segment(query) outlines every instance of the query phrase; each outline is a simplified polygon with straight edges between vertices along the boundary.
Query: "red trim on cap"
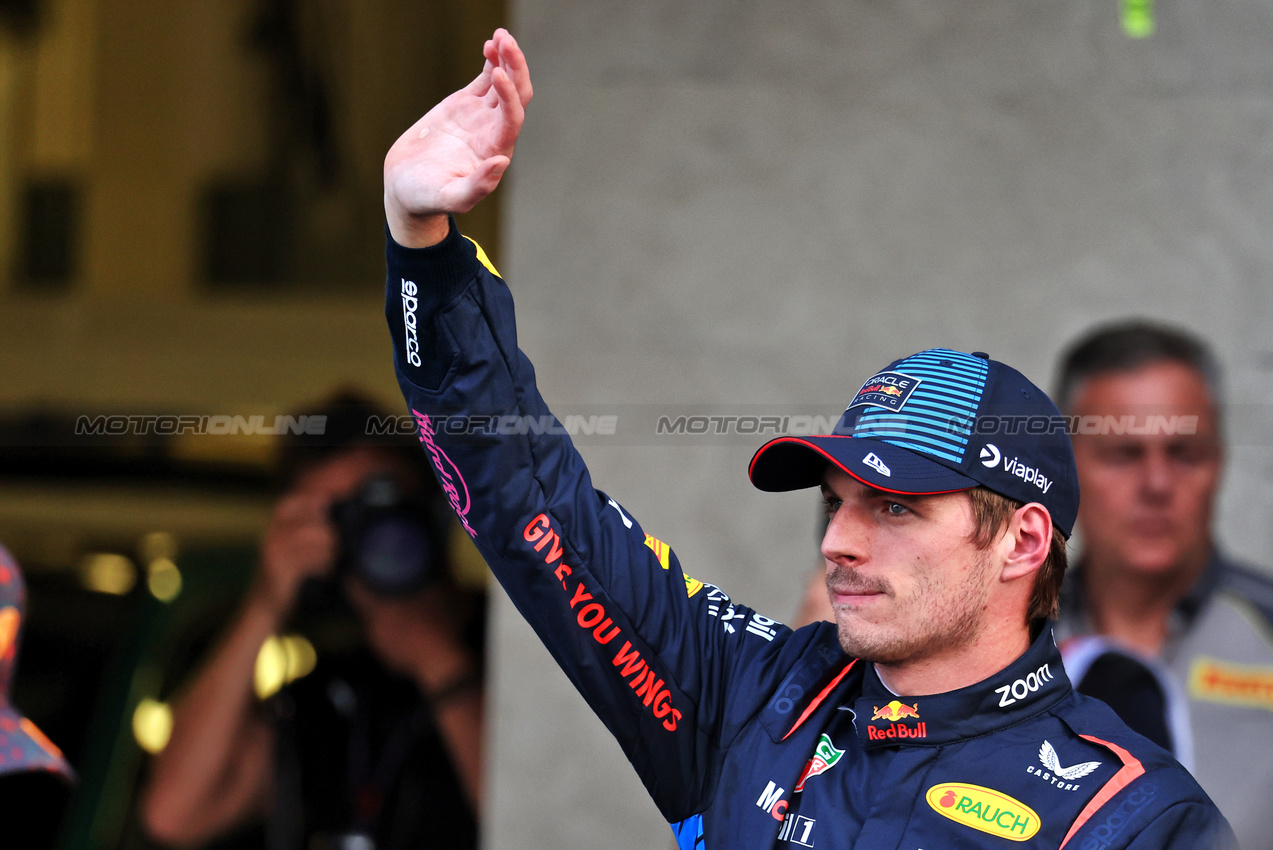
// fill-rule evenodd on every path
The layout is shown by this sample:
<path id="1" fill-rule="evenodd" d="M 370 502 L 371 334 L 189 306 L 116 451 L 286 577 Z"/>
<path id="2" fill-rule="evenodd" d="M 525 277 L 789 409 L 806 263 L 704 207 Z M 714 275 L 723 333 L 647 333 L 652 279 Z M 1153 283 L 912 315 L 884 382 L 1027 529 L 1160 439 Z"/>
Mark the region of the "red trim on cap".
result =
<path id="1" fill-rule="evenodd" d="M 1088 735 L 1079 734 L 1082 738 L 1113 751 L 1123 763 L 1123 767 L 1105 784 L 1089 802 L 1072 825 L 1058 849 L 1062 850 L 1078 830 L 1102 807 L 1120 791 L 1145 772 L 1143 764 L 1125 749 L 1114 744 Z"/>
<path id="2" fill-rule="evenodd" d="M 976 488 L 977 484 L 945 490 L 927 491 L 913 491 L 885 488 L 864 478 L 850 470 L 820 447 L 799 437 L 779 437 L 765 444 L 756 454 L 749 465 L 749 479 L 753 479 L 753 471 L 760 458 L 770 447 L 780 443 L 793 443 L 801 445 L 814 451 L 851 477 L 863 484 L 878 491 L 903 495 L 939 495 L 970 490 Z M 846 435 L 819 435 L 824 438 L 855 439 L 854 437 Z"/>

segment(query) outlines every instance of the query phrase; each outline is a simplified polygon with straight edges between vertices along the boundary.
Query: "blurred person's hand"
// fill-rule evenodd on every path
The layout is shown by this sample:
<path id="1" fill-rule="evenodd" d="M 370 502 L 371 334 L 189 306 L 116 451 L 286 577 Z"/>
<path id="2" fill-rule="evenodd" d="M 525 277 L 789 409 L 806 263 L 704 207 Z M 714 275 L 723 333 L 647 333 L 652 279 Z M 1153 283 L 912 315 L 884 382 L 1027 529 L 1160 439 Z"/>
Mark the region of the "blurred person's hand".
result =
<path id="1" fill-rule="evenodd" d="M 270 608 L 281 617 L 290 612 L 296 603 L 301 587 L 307 579 L 329 575 L 334 568 L 338 545 L 337 533 L 330 519 L 331 495 L 309 490 L 294 490 L 277 503 L 261 547 L 261 563 L 255 590 L 264 597 Z"/>
<path id="2" fill-rule="evenodd" d="M 462 631 L 466 607 L 453 588 L 446 585 L 435 585 L 411 596 L 391 597 L 374 594 L 356 579 L 349 579 L 344 584 L 346 594 L 361 619 L 368 644 L 388 668 L 414 679 L 426 696 L 439 693 L 455 683 L 477 675 L 478 665 L 463 641 Z"/>

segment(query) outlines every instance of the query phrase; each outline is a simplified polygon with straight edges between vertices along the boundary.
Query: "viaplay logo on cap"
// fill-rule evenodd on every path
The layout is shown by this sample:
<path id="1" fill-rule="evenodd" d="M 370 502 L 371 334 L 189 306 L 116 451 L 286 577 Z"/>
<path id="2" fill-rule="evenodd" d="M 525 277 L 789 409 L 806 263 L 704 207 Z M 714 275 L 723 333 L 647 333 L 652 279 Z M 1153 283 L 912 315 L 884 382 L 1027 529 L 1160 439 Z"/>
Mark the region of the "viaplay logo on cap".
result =
<path id="1" fill-rule="evenodd" d="M 892 371 L 885 371 L 876 374 L 867 380 L 859 390 L 846 410 L 861 406 L 876 406 L 892 411 L 897 411 L 901 409 L 922 380 L 900 372 Z"/>

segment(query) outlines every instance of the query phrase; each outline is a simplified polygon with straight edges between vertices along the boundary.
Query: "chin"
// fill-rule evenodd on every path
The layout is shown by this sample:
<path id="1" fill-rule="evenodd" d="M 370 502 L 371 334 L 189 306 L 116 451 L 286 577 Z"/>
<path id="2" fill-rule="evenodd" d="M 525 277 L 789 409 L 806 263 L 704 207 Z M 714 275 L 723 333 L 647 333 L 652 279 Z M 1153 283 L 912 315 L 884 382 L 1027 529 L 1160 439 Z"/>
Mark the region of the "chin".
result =
<path id="1" fill-rule="evenodd" d="M 899 640 L 882 635 L 864 634 L 862 630 L 837 624 L 839 644 L 844 652 L 851 657 L 872 663 L 889 664 L 900 662 L 910 656 L 911 648 L 903 646 Z"/>
<path id="2" fill-rule="evenodd" d="M 1157 552 L 1141 549 L 1129 555 L 1125 562 L 1133 573 L 1147 575 L 1164 575 L 1173 574 L 1181 570 L 1184 559 L 1183 553 L 1178 549 L 1173 549 Z"/>

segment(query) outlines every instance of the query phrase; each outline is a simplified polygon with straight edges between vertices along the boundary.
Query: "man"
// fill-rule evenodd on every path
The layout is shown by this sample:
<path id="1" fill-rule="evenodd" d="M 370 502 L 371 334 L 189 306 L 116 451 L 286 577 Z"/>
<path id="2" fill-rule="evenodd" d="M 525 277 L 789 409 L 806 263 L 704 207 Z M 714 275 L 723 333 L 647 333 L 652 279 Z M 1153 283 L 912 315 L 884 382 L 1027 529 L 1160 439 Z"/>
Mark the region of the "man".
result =
<path id="1" fill-rule="evenodd" d="M 468 210 L 493 189 L 508 165 L 532 91 L 524 56 L 503 29 L 483 47 L 487 65 L 475 81 L 434 108 L 396 142 L 385 161 L 389 275 L 386 307 L 400 384 L 419 427 L 421 442 L 457 515 L 532 626 L 617 739 L 685 849 L 808 846 L 831 848 L 1039 847 L 1172 848 L 1227 846 L 1229 829 L 1200 788 L 1166 752 L 1128 730 L 1105 706 L 1072 693 L 1047 627 L 1064 567 L 1064 545 L 1078 502 L 1071 446 L 1052 403 L 1017 372 L 982 356 L 935 349 L 903 359 L 871 377 L 852 400 L 836 436 L 775 439 L 758 453 L 749 472 L 761 490 L 821 486 L 830 520 L 822 546 L 838 621 L 793 632 L 685 574 L 670 547 L 644 531 L 619 503 L 596 490 L 568 438 L 554 429 L 505 427 L 547 416 L 530 364 L 517 349 L 511 298 L 482 251 L 455 231 L 448 214 Z M 1042 435 L 1009 424 L 1039 417 L 1046 423 Z M 982 417 L 994 425 L 993 443 L 973 432 Z"/>
<path id="2" fill-rule="evenodd" d="M 196 847 L 246 828 L 263 833 L 269 848 L 369 848 L 406 850 L 437 843 L 456 848 L 476 848 L 482 716 L 481 657 L 464 630 L 478 609 L 449 579 L 445 544 L 449 517 L 438 523 L 439 495 L 413 446 L 366 436 L 368 419 L 380 411 L 347 394 L 313 414 L 326 417 L 323 435 L 288 435 L 281 451 L 285 487 L 263 540 L 259 570 L 232 622 L 194 680 L 177 701 L 172 739 L 155 761 L 142 800 L 141 817 L 149 835 L 166 846 Z M 258 655 L 264 641 L 300 618 L 318 647 L 317 667 L 263 705 L 252 688 Z"/>
<path id="3" fill-rule="evenodd" d="M 1062 359 L 1058 397 L 1064 410 L 1075 418 L 1075 450 L 1083 496 L 1079 519 L 1083 534 L 1083 555 L 1066 585 L 1058 631 L 1068 671 L 1081 690 L 1106 700 L 1130 725 L 1170 749 L 1193 773 L 1231 822 L 1244 850 L 1273 850 L 1273 833 L 1267 827 L 1273 794 L 1273 581 L 1232 563 L 1218 551 L 1210 534 L 1213 506 L 1223 464 L 1219 367 L 1205 344 L 1181 330 L 1143 322 L 1127 322 L 1099 328 L 1074 344 Z"/>

